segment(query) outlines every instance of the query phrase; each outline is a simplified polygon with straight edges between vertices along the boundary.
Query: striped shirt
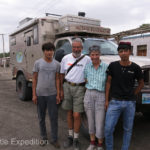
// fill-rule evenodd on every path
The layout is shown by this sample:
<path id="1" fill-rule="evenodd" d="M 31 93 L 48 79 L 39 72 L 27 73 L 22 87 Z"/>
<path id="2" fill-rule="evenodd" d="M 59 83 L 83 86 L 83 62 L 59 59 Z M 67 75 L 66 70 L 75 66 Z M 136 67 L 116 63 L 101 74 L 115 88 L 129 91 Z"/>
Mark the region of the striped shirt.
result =
<path id="1" fill-rule="evenodd" d="M 95 89 L 99 91 L 105 91 L 105 87 L 106 77 L 107 76 L 106 72 L 108 65 L 103 62 L 102 61 L 97 69 L 95 69 L 92 63 L 87 64 L 84 70 L 84 77 L 87 81 L 86 86 L 87 89 Z"/>

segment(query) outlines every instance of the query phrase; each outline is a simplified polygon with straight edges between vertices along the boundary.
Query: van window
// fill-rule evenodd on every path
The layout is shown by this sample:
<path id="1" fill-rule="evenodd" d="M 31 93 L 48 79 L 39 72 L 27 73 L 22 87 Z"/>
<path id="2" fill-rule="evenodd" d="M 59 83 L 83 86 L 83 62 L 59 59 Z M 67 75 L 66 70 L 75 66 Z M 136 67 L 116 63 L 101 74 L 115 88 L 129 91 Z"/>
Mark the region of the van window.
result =
<path id="1" fill-rule="evenodd" d="M 56 50 L 61 49 L 65 50 L 65 55 L 71 53 L 72 51 L 72 47 L 69 41 L 65 39 L 66 40 L 62 40 L 58 41 L 58 43 L 56 45 Z"/>
<path id="2" fill-rule="evenodd" d="M 27 46 L 31 46 L 31 37 L 29 35 L 27 38 Z"/>
<path id="3" fill-rule="evenodd" d="M 59 43 L 56 44 L 55 59 L 60 62 L 64 55 L 68 54 L 72 52 L 72 47 L 69 41 L 65 39 L 66 40 L 61 40 L 57 42 Z"/>
<path id="4" fill-rule="evenodd" d="M 38 40 L 39 36 L 38 38 L 38 26 L 37 25 L 33 27 L 33 44 L 38 44 L 39 41 Z"/>
<path id="5" fill-rule="evenodd" d="M 93 39 L 89 38 L 86 39 L 85 37 L 83 45 L 83 49 L 82 53 L 85 54 L 89 54 L 89 47 L 94 46 L 92 45 L 96 45 L 100 47 L 101 51 L 101 55 L 117 55 L 118 53 L 117 49 L 117 45 L 114 43 L 110 41 L 101 39 L 95 39 L 97 38 Z"/>
<path id="6" fill-rule="evenodd" d="M 11 46 L 16 45 L 16 37 L 11 37 L 10 42 Z"/>

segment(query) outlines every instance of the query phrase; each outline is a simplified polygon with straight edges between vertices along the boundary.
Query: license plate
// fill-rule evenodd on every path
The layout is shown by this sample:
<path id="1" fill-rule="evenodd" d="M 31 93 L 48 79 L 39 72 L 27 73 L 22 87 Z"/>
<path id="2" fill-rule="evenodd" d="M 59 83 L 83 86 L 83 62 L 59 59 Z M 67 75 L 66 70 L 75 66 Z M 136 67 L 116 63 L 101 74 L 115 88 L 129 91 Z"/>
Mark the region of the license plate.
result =
<path id="1" fill-rule="evenodd" d="M 142 104 L 150 104 L 150 94 L 146 93 L 142 93 Z"/>

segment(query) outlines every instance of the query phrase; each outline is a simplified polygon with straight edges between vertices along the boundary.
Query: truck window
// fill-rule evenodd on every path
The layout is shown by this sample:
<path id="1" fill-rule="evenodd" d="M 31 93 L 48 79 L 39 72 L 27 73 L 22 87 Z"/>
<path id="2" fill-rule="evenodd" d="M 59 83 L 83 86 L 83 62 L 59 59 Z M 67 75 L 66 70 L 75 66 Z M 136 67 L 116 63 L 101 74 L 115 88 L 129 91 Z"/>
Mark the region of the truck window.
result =
<path id="1" fill-rule="evenodd" d="M 112 42 L 107 40 L 95 39 L 87 39 L 89 38 L 85 39 L 83 45 L 83 49 L 82 53 L 85 54 L 89 54 L 89 47 L 93 46 L 91 45 L 96 45 L 100 46 L 101 50 L 101 55 L 117 55 L 118 53 L 117 49 L 117 45 L 116 44 Z"/>
<path id="2" fill-rule="evenodd" d="M 65 54 L 68 54 L 72 52 L 72 47 L 69 41 L 65 39 L 66 40 L 62 40 L 58 41 L 58 43 L 56 45 L 56 50 L 59 49 L 64 49 L 65 50 Z"/>
<path id="3" fill-rule="evenodd" d="M 72 52 L 72 47 L 69 41 L 65 39 L 66 40 L 61 40 L 57 42 L 56 47 L 55 55 L 55 59 L 60 62 L 64 55 L 68 54 Z"/>
<path id="4" fill-rule="evenodd" d="M 31 46 L 31 37 L 29 35 L 27 38 L 27 46 Z"/>
<path id="5" fill-rule="evenodd" d="M 39 39 L 38 34 L 38 26 L 37 25 L 33 27 L 33 42 L 34 46 L 36 44 L 38 44 L 38 37 Z"/>
<path id="6" fill-rule="evenodd" d="M 11 46 L 16 45 L 16 37 L 11 37 L 10 42 Z"/>

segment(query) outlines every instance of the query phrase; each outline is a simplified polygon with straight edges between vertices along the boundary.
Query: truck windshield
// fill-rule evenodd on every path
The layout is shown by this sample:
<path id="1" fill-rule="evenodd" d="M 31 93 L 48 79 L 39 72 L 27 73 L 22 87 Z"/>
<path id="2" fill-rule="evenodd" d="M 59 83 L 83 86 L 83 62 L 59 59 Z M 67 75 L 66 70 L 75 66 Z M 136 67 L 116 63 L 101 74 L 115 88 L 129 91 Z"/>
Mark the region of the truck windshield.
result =
<path id="1" fill-rule="evenodd" d="M 89 54 L 89 47 L 93 46 L 94 45 L 100 46 L 101 50 L 101 55 L 117 55 L 118 53 L 117 49 L 117 45 L 114 43 L 110 41 L 101 39 L 87 39 L 89 38 L 85 39 L 84 38 L 83 49 L 82 53 L 85 54 Z"/>

